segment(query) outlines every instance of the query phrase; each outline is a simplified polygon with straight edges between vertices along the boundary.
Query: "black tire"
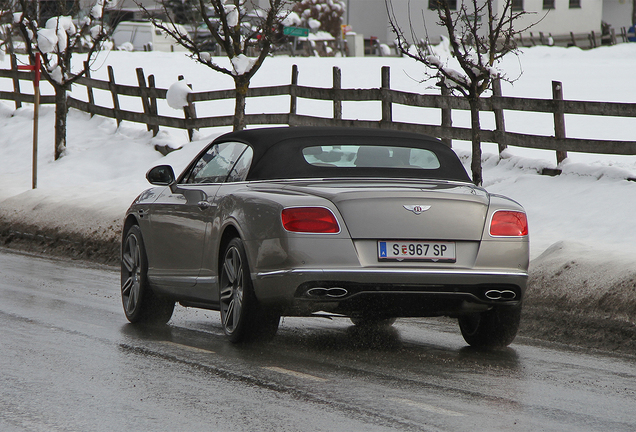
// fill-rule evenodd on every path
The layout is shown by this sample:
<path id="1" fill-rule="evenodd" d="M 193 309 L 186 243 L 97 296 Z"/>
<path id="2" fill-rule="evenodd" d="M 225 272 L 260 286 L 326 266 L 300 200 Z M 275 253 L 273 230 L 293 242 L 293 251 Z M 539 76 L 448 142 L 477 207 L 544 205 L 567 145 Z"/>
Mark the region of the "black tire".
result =
<path id="1" fill-rule="evenodd" d="M 491 348 L 508 346 L 515 338 L 519 327 L 521 314 L 521 306 L 511 307 L 499 306 L 481 313 L 462 316 L 458 319 L 461 332 L 463 337 L 468 344 L 474 347 L 486 347 Z"/>
<path id="2" fill-rule="evenodd" d="M 148 265 L 146 252 L 141 231 L 138 226 L 134 225 L 127 232 L 122 243 L 121 270 L 121 292 L 123 308 L 127 319 L 132 323 L 165 324 L 170 320 L 175 306 L 175 302 L 167 298 L 155 294 L 149 286 L 147 277 Z"/>
<path id="3" fill-rule="evenodd" d="M 273 311 L 268 311 L 259 304 L 254 292 L 244 245 L 239 238 L 234 238 L 227 245 L 221 257 L 219 268 L 221 322 L 225 333 L 231 342 L 236 343 L 255 340 L 269 340 L 275 336 L 280 322 L 280 315 Z"/>
<path id="4" fill-rule="evenodd" d="M 364 315 L 362 316 L 354 317 L 350 317 L 351 322 L 358 327 L 388 327 L 392 326 L 395 322 L 396 318 L 392 317 L 386 318 L 388 317 L 370 316 Z"/>

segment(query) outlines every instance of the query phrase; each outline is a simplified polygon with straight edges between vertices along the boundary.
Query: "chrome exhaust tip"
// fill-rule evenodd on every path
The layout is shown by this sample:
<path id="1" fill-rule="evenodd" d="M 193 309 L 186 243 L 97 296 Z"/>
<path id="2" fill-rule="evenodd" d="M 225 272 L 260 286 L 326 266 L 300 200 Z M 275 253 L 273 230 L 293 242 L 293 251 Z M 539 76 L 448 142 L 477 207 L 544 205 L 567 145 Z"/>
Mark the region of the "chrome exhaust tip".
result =
<path id="1" fill-rule="evenodd" d="M 511 300 L 515 299 L 517 295 L 514 291 L 510 290 L 489 290 L 484 293 L 485 297 L 491 300 Z"/>
<path id="2" fill-rule="evenodd" d="M 327 290 L 327 297 L 335 298 L 339 298 L 344 297 L 348 295 L 348 291 L 346 289 L 337 287 L 335 288 L 331 288 Z"/>
<path id="3" fill-rule="evenodd" d="M 312 288 L 306 291 L 306 295 L 310 297 L 318 297 L 335 298 L 339 298 L 344 297 L 348 295 L 348 291 L 346 289 L 337 287 L 332 288 L 328 288 L 316 287 L 317 288 Z"/>

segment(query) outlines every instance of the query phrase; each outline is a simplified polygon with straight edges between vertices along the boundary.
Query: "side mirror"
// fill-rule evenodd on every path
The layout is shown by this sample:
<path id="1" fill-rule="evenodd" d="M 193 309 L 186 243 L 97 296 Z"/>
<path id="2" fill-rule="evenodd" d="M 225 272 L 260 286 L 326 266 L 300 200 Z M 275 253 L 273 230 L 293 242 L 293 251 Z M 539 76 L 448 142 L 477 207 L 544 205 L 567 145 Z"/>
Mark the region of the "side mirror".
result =
<path id="1" fill-rule="evenodd" d="M 176 180 L 174 172 L 171 166 L 167 165 L 161 165 L 153 168 L 148 171 L 146 175 L 146 178 L 151 184 L 159 186 L 170 186 L 175 183 Z"/>

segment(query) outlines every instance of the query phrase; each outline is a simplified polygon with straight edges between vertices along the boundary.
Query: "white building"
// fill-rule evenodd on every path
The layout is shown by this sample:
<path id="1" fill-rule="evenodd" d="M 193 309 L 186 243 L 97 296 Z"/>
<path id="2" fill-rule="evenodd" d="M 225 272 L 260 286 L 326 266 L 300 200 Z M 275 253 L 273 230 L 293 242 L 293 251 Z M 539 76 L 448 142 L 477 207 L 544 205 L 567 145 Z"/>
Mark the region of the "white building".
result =
<path id="1" fill-rule="evenodd" d="M 618 33 L 621 27 L 629 28 L 632 24 L 632 15 L 634 6 L 634 0 L 603 0 L 603 21 L 608 23 L 614 27 Z"/>
<path id="2" fill-rule="evenodd" d="M 516 22 L 516 29 L 523 29 L 533 23 L 537 23 L 523 35 L 528 36 L 530 31 L 535 35 L 542 33 L 555 36 L 569 36 L 571 31 L 575 34 L 588 34 L 593 31 L 600 35 L 603 10 L 603 0 L 512 0 L 515 10 L 529 12 Z M 400 27 L 406 36 L 410 38 L 412 28 L 418 40 L 427 38 L 435 44 L 441 35 L 447 34 L 445 29 L 437 24 L 439 20 L 437 13 L 433 8 L 436 0 L 390 0 L 389 6 L 395 16 Z M 354 32 L 362 33 L 366 39 L 373 36 L 385 43 L 390 43 L 396 38 L 389 23 L 389 14 L 384 0 L 347 0 L 348 8 L 347 22 Z M 462 0 L 448 0 L 456 11 Z M 632 0 L 604 0 L 610 2 L 630 2 L 630 18 Z M 501 11 L 504 0 L 497 0 Z"/>

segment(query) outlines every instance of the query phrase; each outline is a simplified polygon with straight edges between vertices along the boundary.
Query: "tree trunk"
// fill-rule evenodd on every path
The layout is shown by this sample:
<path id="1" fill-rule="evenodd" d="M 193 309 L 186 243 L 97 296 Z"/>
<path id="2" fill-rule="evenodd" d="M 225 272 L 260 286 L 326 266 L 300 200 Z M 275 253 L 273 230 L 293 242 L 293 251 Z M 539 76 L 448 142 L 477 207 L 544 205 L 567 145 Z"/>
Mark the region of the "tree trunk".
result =
<path id="1" fill-rule="evenodd" d="M 66 89 L 62 86 L 55 85 L 55 99 L 56 103 L 55 120 L 55 160 L 57 160 L 64 155 L 66 148 L 66 140 L 67 118 L 68 108 L 66 94 Z"/>
<path id="2" fill-rule="evenodd" d="M 479 97 L 470 97 L 468 98 L 471 110 L 471 125 L 472 147 L 471 170 L 472 171 L 473 183 L 478 186 L 481 186 L 483 182 L 482 175 L 481 155 L 482 155 L 481 149 L 480 122 L 479 113 L 480 115 L 480 102 Z"/>
<path id="3" fill-rule="evenodd" d="M 236 131 L 242 130 L 246 127 L 245 114 L 246 96 L 249 88 L 250 80 L 241 75 L 234 77 L 235 83 L 236 94 L 234 119 L 233 126 L 233 130 Z"/>

